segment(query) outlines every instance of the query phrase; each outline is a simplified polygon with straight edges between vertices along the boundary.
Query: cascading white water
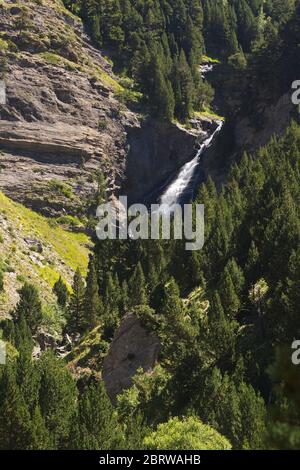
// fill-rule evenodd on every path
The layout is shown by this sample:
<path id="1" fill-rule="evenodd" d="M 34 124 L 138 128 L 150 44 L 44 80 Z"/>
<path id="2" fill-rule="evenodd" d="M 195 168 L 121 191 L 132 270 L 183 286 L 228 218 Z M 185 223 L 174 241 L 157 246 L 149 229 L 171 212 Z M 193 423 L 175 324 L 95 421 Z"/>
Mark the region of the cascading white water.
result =
<path id="1" fill-rule="evenodd" d="M 204 151 L 210 147 L 213 141 L 215 136 L 219 133 L 223 125 L 223 121 L 217 121 L 218 125 L 216 129 L 211 136 L 204 141 L 201 146 L 194 159 L 190 161 L 184 165 L 176 178 L 166 189 L 164 193 L 160 196 L 159 204 L 164 206 L 160 210 L 163 214 L 166 210 L 172 212 L 172 206 L 177 203 L 178 203 L 182 195 L 193 179 L 196 170 L 200 162 L 200 159 Z"/>

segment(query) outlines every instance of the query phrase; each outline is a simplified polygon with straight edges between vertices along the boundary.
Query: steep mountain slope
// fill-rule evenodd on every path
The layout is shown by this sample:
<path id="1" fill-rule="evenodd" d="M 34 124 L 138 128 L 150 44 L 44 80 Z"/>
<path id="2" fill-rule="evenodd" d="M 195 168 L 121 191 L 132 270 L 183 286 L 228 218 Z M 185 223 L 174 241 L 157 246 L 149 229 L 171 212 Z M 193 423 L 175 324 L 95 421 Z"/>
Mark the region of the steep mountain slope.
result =
<path id="1" fill-rule="evenodd" d="M 191 131 L 172 123 L 158 124 L 140 114 L 129 110 L 126 103 L 135 108 L 142 109 L 138 102 L 141 96 L 132 89 L 131 80 L 118 78 L 113 74 L 110 64 L 99 51 L 92 46 L 80 20 L 65 9 L 61 1 L 0 1 L 0 47 L 2 74 L 6 88 L 7 104 L 0 106 L 0 188 L 12 198 L 48 216 L 58 216 L 65 213 L 78 216 L 85 215 L 97 186 L 95 176 L 99 169 L 108 177 L 108 189 L 110 193 L 117 192 L 127 173 L 128 181 L 127 189 L 135 192 L 136 178 L 145 191 L 153 188 L 171 173 L 194 156 L 196 142 L 201 134 L 201 118 L 196 125 L 196 129 Z M 138 173 L 130 167 L 127 171 L 127 154 L 132 146 L 131 163 L 140 162 L 149 151 L 152 171 L 150 180 L 148 170 L 139 164 Z M 153 135 L 154 145 L 145 138 L 145 133 Z"/>
<path id="2" fill-rule="evenodd" d="M 95 188 L 92 176 L 99 167 L 110 176 L 110 189 L 118 184 L 125 166 L 125 127 L 137 118 L 115 99 L 115 95 L 124 91 L 112 74 L 110 65 L 90 43 L 79 20 L 66 11 L 58 0 L 37 2 L 24 1 L 16 3 L 11 1 L 0 3 L 2 54 L 5 58 L 4 80 L 6 85 L 7 105 L 0 107 L 0 129 L 1 165 L 0 186 L 8 195 L 50 216 L 63 212 L 62 205 L 70 213 L 78 213 Z M 68 196 L 53 193 L 54 183 L 65 182 L 69 185 Z"/>
<path id="3" fill-rule="evenodd" d="M 78 266 L 84 275 L 86 271 L 90 242 L 86 235 L 67 232 L 54 224 L 50 224 L 46 218 L 10 200 L 0 192 L 0 267 L 4 275 L 4 292 L 0 293 L 0 316 L 5 315 L 13 308 L 18 298 L 17 291 L 25 281 L 34 283 L 39 286 L 45 302 L 54 302 L 52 291 L 53 284 L 57 281 L 60 275 L 70 286 L 74 271 Z"/>
<path id="4" fill-rule="evenodd" d="M 47 301 L 53 301 L 52 287 L 60 274 L 69 285 L 77 266 L 85 273 L 89 241 L 82 233 L 72 234 L 27 210 L 25 206 L 66 225 L 79 227 L 81 218 L 85 219 L 98 187 L 97 177 L 99 170 L 107 177 L 109 194 L 117 193 L 120 187 L 134 199 L 140 198 L 161 184 L 195 154 L 197 144 L 215 125 L 211 119 L 199 117 L 193 121 L 190 130 L 176 123 L 163 122 L 146 117 L 145 110 L 138 102 L 140 95 L 134 91 L 130 80 L 117 78 L 113 73 L 111 64 L 92 44 L 79 18 L 71 14 L 60 0 L 20 1 L 0 1 L 0 73 L 6 96 L 6 104 L 0 104 L 0 192 L 0 231 L 2 242 L 0 246 L 1 267 L 4 271 L 5 292 L 0 298 L 0 313 L 7 314 L 19 299 L 17 291 L 25 279 L 38 285 Z M 3 194 L 22 204 L 17 206 Z M 139 112 L 128 109 L 127 103 Z"/>

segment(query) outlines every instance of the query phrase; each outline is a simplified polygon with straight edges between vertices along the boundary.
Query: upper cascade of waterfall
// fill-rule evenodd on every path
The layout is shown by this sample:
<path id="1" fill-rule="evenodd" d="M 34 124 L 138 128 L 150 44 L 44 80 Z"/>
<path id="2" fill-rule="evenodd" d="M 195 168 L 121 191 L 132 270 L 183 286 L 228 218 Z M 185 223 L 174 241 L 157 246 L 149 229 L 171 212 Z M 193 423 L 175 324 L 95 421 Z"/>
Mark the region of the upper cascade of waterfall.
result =
<path id="1" fill-rule="evenodd" d="M 213 71 L 214 67 L 212 64 L 204 64 L 200 66 L 200 73 L 202 78 L 204 79 L 206 76 L 206 74 Z"/>
<path id="2" fill-rule="evenodd" d="M 223 121 L 217 121 L 217 127 L 213 133 L 202 143 L 194 159 L 193 159 L 184 165 L 177 176 L 170 184 L 165 190 L 161 196 L 159 201 L 161 213 L 171 212 L 174 205 L 179 203 L 182 196 L 190 185 L 193 180 L 196 170 L 200 162 L 201 157 L 206 149 L 210 147 L 215 137 L 221 130 L 223 126 Z"/>

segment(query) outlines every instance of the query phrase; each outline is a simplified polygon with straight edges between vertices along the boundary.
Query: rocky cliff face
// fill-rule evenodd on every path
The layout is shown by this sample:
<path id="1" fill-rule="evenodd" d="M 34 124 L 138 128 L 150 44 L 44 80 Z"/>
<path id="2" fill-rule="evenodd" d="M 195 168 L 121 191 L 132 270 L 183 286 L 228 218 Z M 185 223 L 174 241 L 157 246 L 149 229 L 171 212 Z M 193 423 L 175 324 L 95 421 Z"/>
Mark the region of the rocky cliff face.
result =
<path id="1" fill-rule="evenodd" d="M 252 152 L 267 144 L 272 136 L 282 136 L 284 133 L 290 121 L 294 108 L 292 102 L 290 93 L 285 93 L 278 98 L 272 103 L 267 104 L 263 102 L 257 103 L 256 114 L 249 117 L 243 117 L 236 123 L 235 132 L 235 139 L 237 147 L 237 150 L 243 149 Z"/>
<path id="2" fill-rule="evenodd" d="M 247 75 L 247 71 L 243 72 L 235 71 L 224 65 L 214 67 L 214 71 L 207 76 L 213 85 L 216 92 L 215 99 L 215 105 L 227 119 L 220 138 L 207 153 L 202 162 L 203 171 L 206 176 L 210 175 L 215 181 L 219 187 L 225 183 L 225 175 L 231 163 L 239 159 L 244 151 L 253 154 L 258 151 L 260 147 L 266 145 L 273 136 L 282 136 L 296 111 L 291 99 L 291 89 L 286 86 L 274 86 L 253 82 L 253 77 Z"/>
<path id="3" fill-rule="evenodd" d="M 188 161 L 194 158 L 200 143 L 204 140 L 208 133 L 212 133 L 216 129 L 216 124 L 213 120 L 202 117 L 197 119 L 191 120 L 189 130 L 177 124 L 165 122 L 159 122 L 152 119 L 142 122 L 139 127 L 135 127 L 128 130 L 128 142 L 129 148 L 126 172 L 126 180 L 123 188 L 126 194 L 129 194 L 131 199 L 135 202 L 145 198 L 151 199 L 151 193 L 164 184 L 166 180 L 183 166 Z"/>
<path id="4" fill-rule="evenodd" d="M 121 323 L 110 346 L 108 354 L 104 360 L 103 365 L 103 373 L 102 375 L 109 397 L 114 401 L 117 395 L 124 389 L 132 386 L 132 378 L 140 367 L 146 372 L 152 369 L 158 357 L 160 346 L 160 341 L 156 336 L 149 334 L 134 314 L 128 314 Z"/>
<path id="5" fill-rule="evenodd" d="M 175 124 L 159 123 L 153 120 L 143 121 L 140 114 L 130 111 L 123 101 L 124 89 L 112 72 L 110 63 L 92 45 L 79 19 L 67 12 L 60 0 L 23 1 L 0 1 L 0 55 L 7 100 L 5 105 L 0 105 L 0 187 L 9 197 L 49 216 L 84 214 L 97 187 L 94 176 L 100 168 L 108 177 L 110 193 L 117 193 L 120 187 L 128 193 L 132 199 L 139 199 L 194 155 L 195 144 L 201 132 L 200 128 L 189 131 Z"/>
<path id="6" fill-rule="evenodd" d="M 117 94 L 122 92 L 122 88 L 115 79 L 110 65 L 90 43 L 79 20 L 67 13 L 60 1 L 45 0 L 41 2 L 23 1 L 18 3 L 11 1 L 0 2 L 0 46 L 5 67 L 4 80 L 6 88 L 7 104 L 0 106 L 0 162 L 1 166 L 0 187 L 11 197 L 49 215 L 56 215 L 62 212 L 62 205 L 70 213 L 79 212 L 83 201 L 88 201 L 94 189 L 93 175 L 100 167 L 109 177 L 110 190 L 115 189 L 123 176 L 125 165 L 126 126 L 133 124 L 138 118 L 116 99 Z M 68 197 L 59 198 L 64 194 L 53 194 L 53 189 L 61 187 L 56 182 L 64 182 L 69 185 Z"/>

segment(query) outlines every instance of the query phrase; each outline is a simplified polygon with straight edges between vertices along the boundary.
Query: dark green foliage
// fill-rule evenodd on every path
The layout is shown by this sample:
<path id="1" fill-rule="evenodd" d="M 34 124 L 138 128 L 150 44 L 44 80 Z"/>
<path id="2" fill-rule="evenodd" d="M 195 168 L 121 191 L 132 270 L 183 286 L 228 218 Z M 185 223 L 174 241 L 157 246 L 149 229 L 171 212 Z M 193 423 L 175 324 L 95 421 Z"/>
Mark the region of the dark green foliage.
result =
<path id="1" fill-rule="evenodd" d="M 69 333 L 78 333 L 84 331 L 85 325 L 85 313 L 84 304 L 85 288 L 84 281 L 82 277 L 79 269 L 77 269 L 74 276 L 72 288 L 72 292 L 70 296 L 70 299 L 67 311 L 67 324 L 66 328 Z"/>
<path id="2" fill-rule="evenodd" d="M 117 327 L 118 326 L 120 317 L 123 312 L 121 310 L 123 309 L 122 304 L 122 294 L 117 275 L 114 280 L 110 272 L 106 277 L 104 297 L 103 295 L 104 312 L 103 316 L 104 322 L 103 330 L 104 334 L 104 338 L 110 339 L 112 338 Z M 126 287 L 124 286 L 125 290 L 124 295 L 126 298 Z"/>
<path id="3" fill-rule="evenodd" d="M 217 356 L 223 360 L 232 360 L 235 350 L 236 332 L 237 334 L 238 323 L 229 318 L 226 317 L 219 294 L 216 292 L 213 297 L 211 303 L 211 308 L 207 336 L 207 340 L 211 349 Z"/>
<path id="4" fill-rule="evenodd" d="M 228 62 L 235 69 L 242 72 L 247 66 L 249 56 L 255 64 L 265 70 L 257 70 L 257 77 L 262 73 L 272 79 L 274 68 L 278 66 L 278 55 L 282 54 L 283 62 L 293 63 L 289 58 L 293 55 L 298 55 L 298 51 L 290 44 L 297 44 L 293 37 L 298 34 L 297 19 L 290 23 L 295 11 L 295 0 L 288 0 L 283 3 L 279 0 L 227 0 L 150 0 L 143 1 L 125 0 L 64 0 L 65 4 L 74 12 L 81 15 L 88 27 L 96 45 L 108 49 L 118 71 L 124 72 L 132 77 L 156 116 L 165 119 L 172 119 L 173 115 L 184 122 L 191 116 L 193 109 L 202 109 L 210 104 L 213 94 L 209 85 L 202 80 L 198 69 L 204 52 Z M 281 38 L 282 34 L 286 35 L 284 43 L 290 46 L 283 50 Z M 285 71 L 283 67 L 277 75 L 285 76 Z"/>
<path id="5" fill-rule="evenodd" d="M 69 435 L 71 431 L 71 425 L 76 409 L 77 392 L 75 383 L 70 373 L 65 367 L 63 363 L 56 359 L 53 353 L 47 353 L 39 362 L 39 367 L 41 384 L 39 390 L 39 399 L 42 417 L 44 418 L 46 426 L 51 435 L 53 446 L 62 448 L 66 446 L 68 441 Z"/>
<path id="6" fill-rule="evenodd" d="M 174 111 L 177 118 L 184 120 L 190 117 L 193 109 L 198 103 L 205 101 L 200 99 L 196 100 L 195 90 L 202 94 L 200 73 L 197 69 L 204 49 L 204 43 L 202 34 L 203 20 L 202 2 L 200 0 L 186 1 L 178 0 L 161 2 L 157 0 L 143 2 L 111 0 L 89 0 L 84 2 L 80 0 L 73 2 L 66 0 L 65 4 L 74 11 L 79 12 L 88 25 L 93 38 L 97 45 L 107 47 L 118 68 L 124 70 L 135 79 L 146 98 L 154 114 L 163 119 L 173 119 Z M 178 79 L 174 81 L 174 71 L 178 67 Z M 180 86 L 184 94 L 180 95 Z M 182 60 L 183 54 L 187 60 Z"/>
<path id="7" fill-rule="evenodd" d="M 39 406 L 36 406 L 34 410 L 32 415 L 31 428 L 31 436 L 32 434 L 29 450 L 48 450 L 53 448 L 51 440 L 51 436 L 47 428 L 46 429 L 45 421 L 42 416 Z"/>
<path id="8" fill-rule="evenodd" d="M 1 293 L 4 289 L 4 277 L 3 272 L 0 268 L 0 291 Z"/>
<path id="9" fill-rule="evenodd" d="M 96 246 L 96 258 L 101 257 L 101 265 L 106 265 L 111 272 L 121 276 L 121 281 L 129 284 L 129 304 L 138 304 L 145 293 L 152 309 L 150 314 L 144 307 L 144 323 L 160 337 L 162 345 L 160 359 L 164 369 L 165 381 L 161 382 L 143 383 L 137 386 L 139 404 L 137 408 L 151 424 L 166 420 L 169 414 L 178 415 L 192 411 L 228 438 L 235 448 L 260 448 L 264 446 L 266 405 L 271 395 L 270 383 L 266 370 L 272 359 L 273 344 L 292 340 L 300 331 L 298 310 L 299 300 L 299 207 L 296 203 L 299 199 L 300 130 L 296 124 L 292 124 L 282 140 L 273 140 L 254 157 L 244 156 L 239 165 L 234 165 L 225 188 L 218 194 L 212 181 L 201 187 L 196 201 L 206 205 L 206 242 L 202 251 L 191 254 L 185 251 L 182 242 L 159 242 L 165 256 L 160 256 L 155 244 L 144 242 L 117 242 L 111 259 L 106 258 L 102 246 Z M 139 308 L 138 316 L 143 322 L 143 308 Z"/>
<path id="10" fill-rule="evenodd" d="M 66 306 L 68 299 L 68 295 L 69 295 L 67 287 L 63 280 L 61 276 L 60 276 L 57 282 L 54 284 L 53 291 L 57 298 L 57 301 L 59 306 L 64 308 Z"/>
<path id="11" fill-rule="evenodd" d="M 81 396 L 78 408 L 78 418 L 76 421 L 76 429 L 74 433 L 75 438 L 71 446 L 73 449 L 96 450 L 120 449 L 124 445 L 123 434 L 120 426 L 117 421 L 114 409 L 105 391 L 103 383 L 99 383 L 90 385 Z"/>
<path id="12" fill-rule="evenodd" d="M 36 331 L 42 320 L 42 314 L 41 303 L 38 291 L 35 286 L 25 283 L 23 287 L 19 291 L 20 299 L 13 313 L 13 314 L 17 321 L 21 321 L 22 316 L 24 316 L 25 320 L 32 332 Z"/>
<path id="13" fill-rule="evenodd" d="M 243 381 L 243 377 L 231 377 L 226 373 L 223 377 L 218 369 L 214 369 L 207 379 L 205 384 L 202 385 L 204 392 L 199 402 L 197 402 L 196 407 L 200 415 L 203 419 L 228 438 L 235 448 L 254 449 L 258 449 L 263 447 L 263 443 L 265 428 L 265 407 L 263 399 L 257 395 L 252 387 L 248 385 Z"/>
<path id="14" fill-rule="evenodd" d="M 0 403 L 0 448 L 9 450 L 26 449 L 30 444 L 31 439 L 30 432 L 31 425 L 30 420 L 30 414 L 24 398 L 16 381 L 16 374 L 14 365 L 9 364 L 2 369 L 0 385 L 1 396 Z"/>
<path id="15" fill-rule="evenodd" d="M 174 66 L 174 79 L 173 77 L 176 102 L 176 114 L 178 118 L 184 121 L 186 118 L 190 117 L 192 112 L 195 95 L 195 90 L 191 71 L 187 62 L 184 50 L 182 49 L 176 62 Z"/>
<path id="16" fill-rule="evenodd" d="M 78 448 L 83 449 L 99 449 L 122 448 L 124 444 L 124 438 L 122 429 L 118 422 L 112 406 L 105 392 L 102 382 L 92 385 L 78 398 L 78 392 L 73 378 L 63 362 L 56 358 L 53 352 L 44 353 L 38 361 L 32 360 L 31 350 L 25 349 L 23 343 L 18 342 L 19 354 L 17 358 L 0 367 L 0 450 L 26 450 Z M 32 339 L 29 331 L 28 343 Z"/>
<path id="17" fill-rule="evenodd" d="M 33 347 L 33 343 L 32 336 L 31 332 L 26 320 L 25 316 L 22 312 L 15 325 L 14 323 L 12 329 L 8 337 L 14 344 L 18 350 L 27 355 L 31 355 Z"/>
<path id="18" fill-rule="evenodd" d="M 94 258 L 91 255 L 89 263 L 87 279 L 85 292 L 84 305 L 85 318 L 83 324 L 85 330 L 91 329 L 96 326 L 100 323 L 101 316 L 103 313 L 103 304 L 99 294 L 99 288 L 98 284 Z"/>
<path id="19" fill-rule="evenodd" d="M 270 414 L 267 443 L 271 449 L 282 450 L 299 450 L 300 444 L 300 401 L 299 396 L 300 380 L 299 365 L 293 365 L 291 359 L 291 351 L 290 347 L 283 347 L 277 350 L 276 361 L 269 371 L 272 378 L 276 385 L 274 390 L 274 394 L 276 398 L 276 404 L 273 404 Z"/>
<path id="20" fill-rule="evenodd" d="M 133 307 L 139 305 L 146 305 L 148 302 L 148 297 L 147 295 L 145 279 L 142 267 L 140 261 L 135 269 L 133 274 L 129 281 L 129 304 Z"/>

